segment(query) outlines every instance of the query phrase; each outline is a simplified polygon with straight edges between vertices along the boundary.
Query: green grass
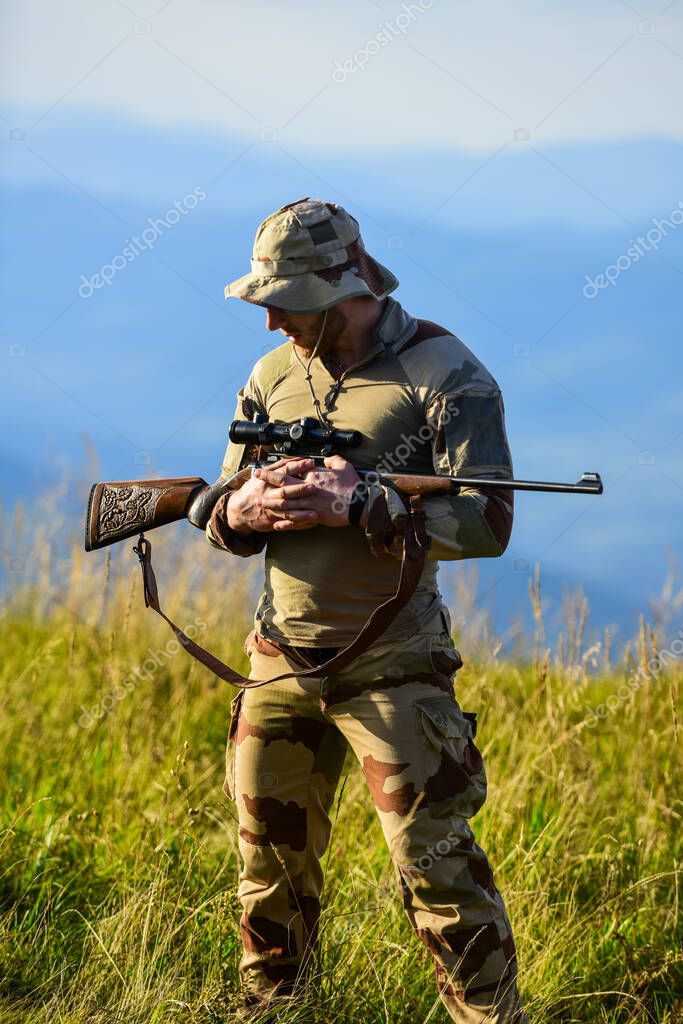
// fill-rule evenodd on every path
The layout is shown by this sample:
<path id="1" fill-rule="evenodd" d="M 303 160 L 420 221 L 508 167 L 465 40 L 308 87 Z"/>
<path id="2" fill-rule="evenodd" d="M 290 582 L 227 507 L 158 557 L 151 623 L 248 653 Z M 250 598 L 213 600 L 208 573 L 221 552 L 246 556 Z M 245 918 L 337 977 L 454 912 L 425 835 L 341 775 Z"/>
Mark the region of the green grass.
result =
<path id="1" fill-rule="evenodd" d="M 163 625 L 142 607 L 135 564 L 128 550 L 102 596 L 102 555 L 85 556 L 75 548 L 72 562 L 36 589 L 19 589 L 2 612 L 0 744 L 3 830 L 0 839 L 0 1021 L 15 1024 L 207 1023 L 230 1020 L 237 1001 L 238 928 L 236 826 L 233 806 L 221 792 L 229 690 L 181 652 L 172 656 L 88 728 L 78 717 L 170 639 Z M 489 801 L 474 823 L 477 837 L 490 855 L 513 922 L 520 956 L 522 988 L 533 1024 L 576 1021 L 597 1024 L 683 1021 L 683 975 L 679 902 L 682 800 L 680 742 L 675 714 L 680 668 L 674 663 L 592 728 L 586 723 L 585 701 L 595 707 L 624 682 L 624 667 L 585 678 L 576 634 L 573 653 L 536 658 L 532 665 L 506 663 L 486 655 L 490 640 L 461 644 L 468 661 L 457 680 L 460 703 L 480 713 L 479 740 L 491 779 Z M 448 1018 L 436 998 L 430 957 L 412 933 L 401 909 L 381 833 L 358 768 L 350 762 L 326 866 L 321 943 L 310 1004 L 286 1019 L 321 1022 L 443 1022 Z M 190 554 L 172 574 L 160 543 L 162 597 L 182 626 L 200 616 L 207 625 L 199 639 L 243 667 L 241 648 L 251 601 L 248 581 L 242 576 L 226 588 L 228 563 L 193 540 Z M 642 634 L 641 659 L 657 640 Z"/>

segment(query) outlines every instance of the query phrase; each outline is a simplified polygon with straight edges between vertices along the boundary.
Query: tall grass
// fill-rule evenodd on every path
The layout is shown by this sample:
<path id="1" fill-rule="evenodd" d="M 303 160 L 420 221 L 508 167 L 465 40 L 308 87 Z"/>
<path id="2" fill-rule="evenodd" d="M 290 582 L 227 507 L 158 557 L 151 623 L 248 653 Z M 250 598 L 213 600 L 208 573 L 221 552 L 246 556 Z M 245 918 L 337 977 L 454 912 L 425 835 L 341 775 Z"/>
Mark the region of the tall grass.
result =
<path id="1" fill-rule="evenodd" d="M 6 558 L 21 550 L 25 563 L 0 612 L 3 641 L 0 730 L 3 829 L 0 841 L 0 1021 L 15 1024 L 87 1024 L 229 1021 L 237 1000 L 238 926 L 235 808 L 221 792 L 229 689 L 182 653 L 169 653 L 166 627 L 143 607 L 136 563 L 126 543 L 120 555 L 84 554 L 78 537 L 66 544 L 73 525 L 55 509 L 40 535 L 25 526 L 20 511 L 3 524 Z M 675 636 L 671 619 L 647 624 L 616 667 L 608 640 L 585 650 L 581 633 L 587 609 L 579 601 L 572 626 L 553 651 L 545 643 L 539 579 L 530 588 L 537 628 L 530 662 L 506 662 L 484 616 L 469 607 L 457 639 L 467 658 L 456 684 L 461 704 L 480 713 L 479 739 L 491 779 L 489 801 L 475 822 L 476 836 L 490 855 L 515 928 L 523 990 L 533 1024 L 576 1021 L 597 1024 L 683 1021 L 683 973 L 679 903 L 683 799 L 677 704 L 682 669 L 676 659 L 654 672 L 651 658 Z M 402 915 L 384 842 L 359 770 L 350 760 L 326 864 L 321 941 L 310 1002 L 286 1019 L 321 1023 L 446 1021 L 435 995 L 430 959 Z M 163 601 L 181 626 L 202 620 L 201 641 L 246 669 L 241 644 L 251 616 L 254 582 L 247 565 L 210 550 L 198 533 L 173 526 L 152 536 Z M 602 718 L 589 715 L 640 666 L 648 678 Z M 469 588 L 461 583 L 457 610 L 465 609 Z M 133 679 L 129 693 L 116 685 Z"/>

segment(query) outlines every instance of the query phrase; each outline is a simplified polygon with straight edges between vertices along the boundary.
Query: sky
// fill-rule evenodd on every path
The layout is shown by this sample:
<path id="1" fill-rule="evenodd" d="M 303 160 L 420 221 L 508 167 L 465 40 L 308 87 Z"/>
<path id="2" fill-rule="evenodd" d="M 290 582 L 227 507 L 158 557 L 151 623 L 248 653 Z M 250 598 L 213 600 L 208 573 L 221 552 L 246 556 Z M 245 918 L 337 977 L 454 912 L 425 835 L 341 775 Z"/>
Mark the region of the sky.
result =
<path id="1" fill-rule="evenodd" d="M 521 495 L 511 545 L 501 560 L 481 564 L 480 599 L 504 622 L 525 604 L 530 573 L 538 562 L 551 608 L 559 615 L 570 591 L 582 586 L 591 601 L 590 627 L 597 636 L 606 624 L 629 636 L 680 550 L 683 459 L 681 325 L 683 270 L 683 2 L 459 2 L 233 3 L 210 0 L 48 2 L 5 0 L 0 27 L 0 180 L 3 216 L 0 243 L 0 463 L 5 501 L 31 497 L 97 452 L 101 479 L 218 474 L 235 395 L 256 360 L 277 341 L 265 330 L 263 310 L 223 299 L 223 284 L 245 271 L 259 220 L 284 203 L 306 195 L 339 201 L 360 221 L 365 243 L 401 280 L 396 296 L 410 312 L 444 324 L 476 352 L 502 385 L 516 473 L 525 478 L 576 480 L 583 470 L 600 470 L 607 486 L 603 497 Z M 121 267 L 125 246 L 145 232 L 150 244 Z M 6 575 L 15 552 L 3 549 L 0 570 Z"/>

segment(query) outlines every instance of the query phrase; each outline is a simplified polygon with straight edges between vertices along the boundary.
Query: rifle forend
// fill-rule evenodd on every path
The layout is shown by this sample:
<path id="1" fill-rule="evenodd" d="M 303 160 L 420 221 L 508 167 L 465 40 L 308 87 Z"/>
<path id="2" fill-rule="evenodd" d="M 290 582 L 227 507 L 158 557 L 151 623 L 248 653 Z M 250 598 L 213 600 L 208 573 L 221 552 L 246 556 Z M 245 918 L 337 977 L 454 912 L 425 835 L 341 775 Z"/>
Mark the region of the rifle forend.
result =
<path id="1" fill-rule="evenodd" d="M 139 534 L 144 530 L 148 530 L 186 518 L 201 530 L 205 528 L 215 503 L 230 486 L 223 478 L 211 486 L 201 477 L 130 481 L 102 482 L 94 484 L 91 490 L 86 517 L 85 536 L 85 551 L 94 550 Z"/>

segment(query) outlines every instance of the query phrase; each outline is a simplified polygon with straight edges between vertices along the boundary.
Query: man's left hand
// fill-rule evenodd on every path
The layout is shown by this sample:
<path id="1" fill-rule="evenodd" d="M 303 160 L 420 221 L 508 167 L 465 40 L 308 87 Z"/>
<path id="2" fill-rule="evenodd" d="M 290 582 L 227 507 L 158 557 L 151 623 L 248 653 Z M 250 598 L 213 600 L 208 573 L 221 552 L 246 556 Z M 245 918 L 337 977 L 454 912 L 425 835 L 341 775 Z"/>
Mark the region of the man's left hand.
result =
<path id="1" fill-rule="evenodd" d="M 360 478 L 353 465 L 337 454 L 324 459 L 325 469 L 322 468 L 311 459 L 301 458 L 286 458 L 272 464 L 255 470 L 253 475 L 277 488 L 282 485 L 283 471 L 290 477 L 295 476 L 301 477 L 307 484 L 314 484 L 316 488 L 310 495 L 292 500 L 287 504 L 293 508 L 311 510 L 318 513 L 318 525 L 337 527 L 349 525 L 348 509 L 355 490 L 360 483 Z M 287 529 L 283 524 L 280 529 Z"/>

